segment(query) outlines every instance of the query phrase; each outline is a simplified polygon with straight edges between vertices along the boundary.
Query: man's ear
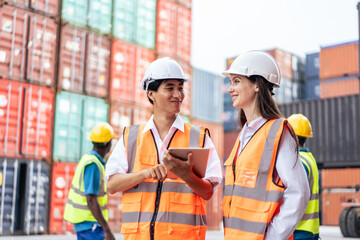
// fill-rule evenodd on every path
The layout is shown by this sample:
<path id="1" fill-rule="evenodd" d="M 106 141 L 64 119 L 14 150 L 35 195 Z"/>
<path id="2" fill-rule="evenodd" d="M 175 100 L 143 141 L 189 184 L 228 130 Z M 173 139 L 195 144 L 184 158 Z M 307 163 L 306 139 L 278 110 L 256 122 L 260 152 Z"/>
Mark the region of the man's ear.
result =
<path id="1" fill-rule="evenodd" d="M 154 101 L 154 91 L 148 90 L 147 92 L 147 96 L 153 101 Z"/>

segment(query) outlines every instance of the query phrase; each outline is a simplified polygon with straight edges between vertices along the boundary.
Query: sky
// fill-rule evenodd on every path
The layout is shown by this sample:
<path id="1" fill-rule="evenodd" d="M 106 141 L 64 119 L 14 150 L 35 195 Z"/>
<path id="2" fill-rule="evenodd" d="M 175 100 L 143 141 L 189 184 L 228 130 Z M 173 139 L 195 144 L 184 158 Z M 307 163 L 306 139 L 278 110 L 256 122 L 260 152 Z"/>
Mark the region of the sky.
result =
<path id="1" fill-rule="evenodd" d="M 227 58 L 234 57 L 249 50 L 279 48 L 303 58 L 309 53 L 319 52 L 321 47 L 358 40 L 358 17 L 357 4 L 360 0 L 192 0 L 192 52 L 191 62 L 192 66 L 211 72 L 220 74 L 226 67 L 225 63 Z"/>

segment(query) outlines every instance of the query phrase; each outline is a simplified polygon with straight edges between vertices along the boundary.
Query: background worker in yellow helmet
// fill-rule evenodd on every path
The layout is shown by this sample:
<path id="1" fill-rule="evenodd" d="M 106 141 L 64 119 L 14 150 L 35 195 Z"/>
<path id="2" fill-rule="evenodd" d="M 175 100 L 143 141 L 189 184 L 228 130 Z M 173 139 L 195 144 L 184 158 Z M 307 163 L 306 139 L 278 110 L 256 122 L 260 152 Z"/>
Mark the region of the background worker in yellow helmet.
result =
<path id="1" fill-rule="evenodd" d="M 74 224 L 75 231 L 76 231 L 78 240 L 84 240 L 88 239 L 95 240 L 103 239 L 110 240 L 116 239 L 115 238 L 107 222 L 108 220 L 107 199 L 107 190 L 105 182 L 105 163 L 104 159 L 111 148 L 111 141 L 115 136 L 113 129 L 108 123 L 104 122 L 95 125 L 90 134 L 90 139 L 93 144 L 93 149 L 82 157 L 77 167 L 72 181 L 72 185 L 69 194 L 64 213 L 64 219 Z"/>
<path id="2" fill-rule="evenodd" d="M 300 114 L 293 114 L 287 119 L 293 128 L 298 138 L 299 144 L 299 156 L 306 171 L 308 177 L 309 185 L 311 191 L 310 200 L 308 204 L 307 208 L 301 220 L 294 233 L 294 239 L 311 240 L 315 240 L 319 239 L 319 176 L 318 171 L 317 164 L 311 152 L 305 146 L 306 139 L 313 137 L 312 128 L 310 122 L 304 115 Z"/>

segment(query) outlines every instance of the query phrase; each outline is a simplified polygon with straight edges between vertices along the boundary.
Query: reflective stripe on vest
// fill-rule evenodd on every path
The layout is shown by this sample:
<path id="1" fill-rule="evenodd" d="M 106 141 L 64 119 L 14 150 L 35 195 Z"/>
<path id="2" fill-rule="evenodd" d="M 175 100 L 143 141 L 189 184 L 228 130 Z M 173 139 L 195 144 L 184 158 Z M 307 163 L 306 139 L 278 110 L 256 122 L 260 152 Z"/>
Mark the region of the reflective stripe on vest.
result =
<path id="1" fill-rule="evenodd" d="M 206 201 L 192 191 L 193 190 L 179 178 L 175 180 L 167 179 L 161 182 L 148 179 L 128 190 L 124 191 L 122 198 L 122 203 L 123 215 L 121 232 L 123 233 L 126 240 L 133 239 L 183 239 L 184 237 L 188 239 L 204 239 L 206 232 Z M 135 172 L 155 166 L 159 163 L 157 148 L 156 143 L 150 130 L 142 133 L 145 125 L 127 127 L 124 131 L 124 143 L 127 153 L 129 168 L 128 173 Z M 207 129 L 197 126 L 185 123 L 184 132 L 177 130 L 172 137 L 168 147 L 203 147 Z M 155 224 L 151 227 L 151 223 Z"/>
<path id="2" fill-rule="evenodd" d="M 65 208 L 64 215 L 64 219 L 72 223 L 78 223 L 86 221 L 96 221 L 89 208 L 87 202 L 84 185 L 84 170 L 86 166 L 92 163 L 95 163 L 99 169 L 100 175 L 99 193 L 97 197 L 103 215 L 106 220 L 108 220 L 107 199 L 106 190 L 106 186 L 104 182 L 105 169 L 101 162 L 93 155 L 85 154 L 81 159 L 76 169 L 72 182 L 68 198 Z"/>
<path id="3" fill-rule="evenodd" d="M 267 227 L 279 205 L 284 190 L 280 179 L 279 186 L 273 183 L 273 175 L 278 149 L 283 133 L 283 129 L 287 122 L 282 119 L 274 119 L 266 122 L 253 136 L 244 148 L 234 163 L 239 142 L 238 138 L 229 157 L 225 163 L 226 169 L 223 208 L 225 240 L 236 239 L 263 239 Z M 235 168 L 232 167 L 235 163 Z"/>
<path id="4" fill-rule="evenodd" d="M 317 165 L 315 160 L 313 156 L 310 152 L 304 152 L 300 151 L 299 156 L 301 160 L 306 166 L 309 170 L 309 186 L 311 190 L 310 200 L 303 216 L 299 224 L 295 230 L 301 230 L 311 232 L 314 234 L 319 234 L 319 224 L 320 226 L 319 219 L 319 178 Z"/>

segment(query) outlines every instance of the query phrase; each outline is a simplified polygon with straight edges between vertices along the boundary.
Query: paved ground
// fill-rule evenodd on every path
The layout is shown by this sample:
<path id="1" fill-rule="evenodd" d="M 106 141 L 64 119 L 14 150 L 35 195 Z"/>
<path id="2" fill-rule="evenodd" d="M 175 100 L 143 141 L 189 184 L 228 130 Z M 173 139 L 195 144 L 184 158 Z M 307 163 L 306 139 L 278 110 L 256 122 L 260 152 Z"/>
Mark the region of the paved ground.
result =
<path id="1" fill-rule="evenodd" d="M 21 239 L 26 240 L 60 240 L 76 240 L 76 236 L 74 235 L 35 235 L 31 236 L 0 236 L 0 240 L 17 240 Z M 334 240 L 345 239 L 360 240 L 360 238 L 343 238 L 341 233 L 339 227 L 321 226 L 320 229 L 320 234 L 321 240 Z M 218 231 L 208 231 L 206 236 L 206 240 L 222 240 L 224 239 L 222 230 Z M 116 239 L 120 240 L 123 239 L 122 235 L 120 234 L 115 234 Z"/>

